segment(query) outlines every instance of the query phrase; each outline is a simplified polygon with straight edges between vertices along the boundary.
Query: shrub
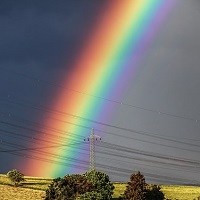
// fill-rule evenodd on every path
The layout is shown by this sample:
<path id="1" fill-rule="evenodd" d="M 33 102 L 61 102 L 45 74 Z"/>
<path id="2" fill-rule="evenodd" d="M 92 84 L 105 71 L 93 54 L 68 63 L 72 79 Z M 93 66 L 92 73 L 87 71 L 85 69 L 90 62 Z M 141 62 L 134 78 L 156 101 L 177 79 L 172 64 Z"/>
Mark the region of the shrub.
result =
<path id="1" fill-rule="evenodd" d="M 146 200 L 163 200 L 165 199 L 164 196 L 163 192 L 159 190 L 161 189 L 159 186 L 155 185 L 151 186 L 150 185 L 146 192 Z"/>
<path id="2" fill-rule="evenodd" d="M 94 170 L 81 175 L 76 174 L 74 175 L 68 175 L 63 178 L 58 178 L 53 180 L 46 191 L 46 196 L 45 200 L 66 200 L 64 199 L 71 200 L 77 199 L 92 200 L 110 200 L 112 197 L 113 192 L 114 188 L 113 184 L 109 181 L 109 176 L 101 172 L 98 172 Z"/>
<path id="3" fill-rule="evenodd" d="M 93 170 L 86 173 L 85 174 L 85 175 L 89 181 L 93 183 L 94 187 L 93 191 L 94 191 L 101 194 L 102 196 L 101 200 L 110 200 L 112 198 L 114 187 L 112 183 L 110 182 L 109 177 L 107 174 L 94 170 Z"/>
<path id="4" fill-rule="evenodd" d="M 24 175 L 15 169 L 12 170 L 7 173 L 7 177 L 13 182 L 15 186 L 19 186 L 20 183 L 25 180 L 24 177 Z"/>
<path id="5" fill-rule="evenodd" d="M 46 196 L 45 200 L 55 200 L 53 199 L 59 200 L 63 200 L 67 199 L 68 200 L 72 200 L 76 199 L 79 195 L 83 194 L 83 193 L 92 191 L 93 185 L 87 180 L 85 176 L 76 174 L 72 175 L 67 175 L 63 178 L 58 178 L 53 180 L 53 181 L 50 185 L 46 191 Z"/>
<path id="6" fill-rule="evenodd" d="M 132 174 L 130 178 L 130 182 L 127 183 L 126 189 L 124 193 L 124 199 L 127 200 L 143 200 L 145 199 L 146 191 L 146 185 L 148 184 L 146 184 L 144 176 L 139 172 L 135 173 L 137 174 Z"/>
<path id="7" fill-rule="evenodd" d="M 95 191 L 91 191 L 93 192 L 86 192 L 86 193 L 81 195 L 79 199 L 82 200 L 102 200 L 103 198 L 102 194 Z"/>

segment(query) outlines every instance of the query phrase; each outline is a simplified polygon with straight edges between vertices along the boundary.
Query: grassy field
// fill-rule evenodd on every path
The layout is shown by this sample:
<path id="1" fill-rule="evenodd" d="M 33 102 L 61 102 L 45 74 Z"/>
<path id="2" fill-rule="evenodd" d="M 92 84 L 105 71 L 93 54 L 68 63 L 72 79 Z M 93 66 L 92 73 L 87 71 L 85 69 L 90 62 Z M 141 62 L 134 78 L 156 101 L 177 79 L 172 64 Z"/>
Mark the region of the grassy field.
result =
<path id="1" fill-rule="evenodd" d="M 20 187 L 14 187 L 5 175 L 0 175 L 0 200 L 32 200 L 40 200 L 44 199 L 45 195 L 45 191 L 48 186 L 51 182 L 53 180 L 49 179 L 40 178 L 32 177 L 25 177 L 25 180 Z M 165 195 L 165 197 L 171 200 L 198 200 L 198 197 L 200 197 L 200 187 L 190 186 L 183 186 L 167 185 L 163 185 L 162 184 L 161 189 Z M 115 187 L 113 198 L 116 199 L 123 193 L 126 187 L 126 184 L 122 183 L 114 183 Z"/>
<path id="2" fill-rule="evenodd" d="M 169 185 L 160 185 L 161 189 L 161 191 L 165 194 L 165 198 L 172 200 L 198 200 L 198 196 L 200 200 L 200 187 L 194 186 L 187 186 Z M 126 187 L 126 184 L 122 183 L 115 183 L 115 189 L 113 197 L 119 197 L 121 193 L 122 195 Z"/>
<path id="3" fill-rule="evenodd" d="M 174 200 L 178 199 L 179 200 L 198 200 L 198 196 L 200 200 L 200 187 L 192 186 L 175 186 L 171 185 L 168 186 L 164 185 L 166 186 L 161 186 L 163 192 L 168 199 Z"/>
<path id="4" fill-rule="evenodd" d="M 25 177 L 25 182 L 22 182 L 22 185 L 19 187 L 14 187 L 12 184 L 5 175 L 0 175 L 0 200 L 28 200 L 40 200 L 44 199 L 45 195 L 45 191 L 48 186 L 51 182 L 52 181 L 51 179 L 47 179 L 30 177 Z"/>

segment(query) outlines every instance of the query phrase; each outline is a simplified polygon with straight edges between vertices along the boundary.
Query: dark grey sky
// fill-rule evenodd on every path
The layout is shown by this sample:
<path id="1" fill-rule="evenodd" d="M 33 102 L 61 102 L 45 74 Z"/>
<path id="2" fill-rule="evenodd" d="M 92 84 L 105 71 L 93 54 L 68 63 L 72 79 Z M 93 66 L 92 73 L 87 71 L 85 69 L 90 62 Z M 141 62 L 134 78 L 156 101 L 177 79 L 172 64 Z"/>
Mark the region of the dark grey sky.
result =
<path id="1" fill-rule="evenodd" d="M 127 90 L 127 97 L 123 100 L 129 104 L 133 104 L 141 107 L 176 115 L 188 118 L 200 119 L 200 68 L 199 64 L 200 60 L 200 44 L 199 40 L 200 30 L 200 1 L 179 1 L 176 7 L 171 13 L 151 46 L 151 50 L 139 68 L 135 77 Z M 116 122 L 122 125 L 122 126 L 145 131 L 162 136 L 166 136 L 172 138 L 176 138 L 181 141 L 184 138 L 194 139 L 185 141 L 198 145 L 200 137 L 200 123 L 192 120 L 178 118 L 146 111 L 139 109 L 132 109 L 128 108 L 121 108 L 116 115 Z M 199 160 L 199 153 L 180 150 L 172 148 L 167 148 L 163 146 L 143 144 L 138 147 L 149 151 L 153 151 L 174 156 L 179 156 L 185 158 Z M 178 175 L 183 177 L 183 172 L 175 170 L 167 171 L 163 167 L 162 172 L 171 174 L 175 177 Z M 172 142 L 160 142 L 160 144 L 166 144 L 179 147 L 199 149 L 184 144 L 180 145 Z M 185 172 L 184 176 L 197 181 L 200 177 L 194 174 Z M 135 141 L 133 146 L 137 147 L 139 142 Z M 143 138 L 147 139 L 152 140 L 148 137 Z M 158 142 L 160 140 L 154 140 Z"/>
<path id="2" fill-rule="evenodd" d="M 179 167 L 166 164 L 156 164 L 156 161 L 171 162 L 157 158 L 145 157 L 141 155 L 133 155 L 125 151 L 120 152 L 130 157 L 135 156 L 150 160 L 146 162 L 108 155 L 108 159 L 112 159 L 112 165 L 123 169 L 140 170 L 145 173 L 155 174 L 171 177 L 186 179 L 190 182 L 199 182 L 200 161 L 198 144 L 200 140 L 200 122 L 188 119 L 200 119 L 200 17 L 200 2 L 196 0 L 178 0 L 176 6 L 172 10 L 159 31 L 148 52 L 141 63 L 122 100 L 127 103 L 151 110 L 186 117 L 187 119 L 124 106 L 116 107 L 115 116 L 110 123 L 133 130 L 144 131 L 184 143 L 179 143 L 137 134 L 107 127 L 101 127 L 106 131 L 115 132 L 125 138 L 104 134 L 104 141 L 120 145 L 134 149 L 143 150 L 148 152 L 159 153 L 168 157 L 172 156 L 199 162 L 196 169 L 181 167 L 182 163 L 178 163 Z M 45 115 L 29 108 L 19 107 L 15 104 L 6 103 L 6 100 L 20 103 L 31 102 L 35 105 L 48 105 L 54 97 L 55 88 L 40 81 L 29 79 L 28 76 L 59 84 L 59 77 L 68 72 L 86 39 L 93 23 L 97 20 L 97 13 L 104 9 L 105 1 L 95 0 L 74 1 L 32 0 L 28 1 L 0 0 L 0 7 L 0 121 L 21 124 L 11 116 L 39 122 Z M 0 172 L 6 172 L 14 167 L 16 161 L 24 162 L 22 158 L 5 153 L 0 153 L 1 161 Z M 5 133 L 6 130 L 18 133 L 18 128 L 14 130 L 5 125 L 1 124 L 0 139 L 14 144 L 20 140 Z M 121 177 L 111 174 L 113 180 L 127 180 L 127 177 Z M 159 177 L 158 182 L 167 182 L 167 178 Z M 9 146 L 3 145 L 1 149 L 14 149 L 6 143 Z M 111 163 L 104 159 L 103 164 L 108 165 Z M 141 142 L 127 137 L 148 141 Z M 15 72 L 24 73 L 24 77 Z M 26 145 L 24 140 L 19 144 Z M 193 139 L 195 140 L 183 140 L 183 138 Z M 194 145 L 184 144 L 185 141 Z M 151 142 L 159 143 L 160 145 L 152 144 Z M 181 179 L 180 183 L 185 182 Z M 29 124 L 24 124 L 29 127 Z"/>

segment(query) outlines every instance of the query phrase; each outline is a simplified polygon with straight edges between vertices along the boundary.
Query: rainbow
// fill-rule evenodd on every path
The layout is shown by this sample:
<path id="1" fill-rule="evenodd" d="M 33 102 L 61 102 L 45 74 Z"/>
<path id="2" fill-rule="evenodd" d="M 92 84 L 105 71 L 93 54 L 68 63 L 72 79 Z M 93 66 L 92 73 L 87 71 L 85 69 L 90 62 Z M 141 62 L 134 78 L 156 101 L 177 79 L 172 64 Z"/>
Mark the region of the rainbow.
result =
<path id="1" fill-rule="evenodd" d="M 56 147 L 45 150 L 54 155 L 60 155 L 61 161 L 63 157 L 77 158 L 88 160 L 88 155 L 84 155 L 84 146 L 80 143 L 79 148 L 75 148 L 71 143 L 82 140 L 90 134 L 90 130 L 83 129 L 79 124 L 94 128 L 98 125 L 84 119 L 84 118 L 102 121 L 107 121 L 112 118 L 114 106 L 110 103 L 96 97 L 103 97 L 112 100 L 112 96 L 122 98 L 124 92 L 128 87 L 128 83 L 134 77 L 136 69 L 138 68 L 143 56 L 147 54 L 151 44 L 159 30 L 159 29 L 175 2 L 174 0 L 111 0 L 107 2 L 106 10 L 98 14 L 98 19 L 91 29 L 90 33 L 85 44 L 80 51 L 80 55 L 77 55 L 72 68 L 61 81 L 61 85 L 65 88 L 69 88 L 70 90 L 60 88 L 56 95 L 51 107 L 53 111 L 48 114 L 48 118 L 43 123 L 45 127 L 52 127 L 47 131 L 58 138 L 55 140 L 67 146 L 63 147 Z M 45 162 L 38 160 L 30 159 L 23 170 L 25 174 L 30 175 L 51 177 L 62 176 L 67 173 L 72 173 L 81 171 L 79 168 L 73 167 L 73 165 L 64 166 L 56 163 Z M 50 136 L 41 134 L 40 139 L 53 140 Z M 76 164 L 74 160 L 74 167 L 82 164 Z M 65 111 L 66 115 L 60 113 Z"/>

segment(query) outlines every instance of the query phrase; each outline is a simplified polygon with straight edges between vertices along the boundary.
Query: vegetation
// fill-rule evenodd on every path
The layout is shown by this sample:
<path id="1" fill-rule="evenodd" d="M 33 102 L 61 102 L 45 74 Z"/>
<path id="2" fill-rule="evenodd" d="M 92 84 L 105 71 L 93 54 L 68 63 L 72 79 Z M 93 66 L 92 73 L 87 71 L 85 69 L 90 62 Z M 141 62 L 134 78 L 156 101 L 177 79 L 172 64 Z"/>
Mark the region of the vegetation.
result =
<path id="1" fill-rule="evenodd" d="M 126 189 L 127 184 L 125 183 L 121 183 L 118 182 L 114 183 L 114 188 L 115 186 L 114 191 L 113 198 L 117 199 L 118 198 L 123 196 L 124 192 Z"/>
<path id="2" fill-rule="evenodd" d="M 93 187 L 92 183 L 88 181 L 86 177 L 82 175 L 76 174 L 72 174 L 74 175 L 68 175 L 63 178 L 58 178 L 53 180 L 53 181 L 50 185 L 46 191 L 46 196 L 45 200 L 54 200 L 52 199 L 61 200 L 66 199 L 70 200 L 74 200 L 75 199 L 86 192 L 88 192 L 92 191 Z"/>
<path id="3" fill-rule="evenodd" d="M 135 173 L 133 173 L 130 178 L 130 180 L 127 184 L 127 186 L 123 196 L 123 199 L 128 200 L 145 200 L 146 190 L 146 188 L 147 184 L 146 184 L 144 176 L 139 172 Z"/>
<path id="4" fill-rule="evenodd" d="M 103 198 L 102 194 L 98 192 L 94 191 L 90 192 L 87 192 L 81 195 L 79 199 L 82 200 L 102 200 Z"/>
<path id="5" fill-rule="evenodd" d="M 19 187 L 13 187 L 10 182 L 10 181 L 6 175 L 1 175 L 0 173 L 0 199 L 5 199 L 26 200 L 44 200 L 45 196 L 45 192 L 48 187 L 51 183 L 52 179 L 43 178 L 31 177 L 23 177 L 25 178 L 25 182 Z M 196 186 L 190 186 L 168 185 L 160 185 L 161 190 L 164 194 L 166 199 L 175 200 L 197 200 L 198 197 L 200 197 L 200 187 Z M 125 189 L 126 189 L 127 184 L 125 183 L 113 183 L 115 187 L 113 197 L 113 199 L 117 200 L 121 194 L 123 194 Z"/>
<path id="6" fill-rule="evenodd" d="M 29 189 L 20 187 L 16 187 L 5 185 L 0 185 L 0 199 L 3 200 L 43 200 L 45 195 L 45 192 L 40 190 Z"/>
<path id="7" fill-rule="evenodd" d="M 143 175 L 139 172 L 135 173 L 133 173 L 130 178 L 130 180 L 127 184 L 126 188 L 123 195 L 121 195 L 121 199 L 128 200 L 164 200 L 165 198 L 163 192 L 162 192 L 160 187 L 156 185 L 148 185 L 145 181 L 145 179 Z"/>
<path id="8" fill-rule="evenodd" d="M 46 196 L 45 200 L 50 200 L 55 199 L 59 200 L 66 199 L 72 200 L 77 199 L 91 199 L 104 200 L 108 200 L 112 198 L 113 191 L 114 187 L 112 183 L 110 181 L 108 176 L 104 173 L 93 170 L 82 175 L 68 175 L 63 178 L 60 178 L 54 179 L 46 191 Z"/>
<path id="9" fill-rule="evenodd" d="M 93 183 L 94 187 L 93 191 L 94 191 L 101 194 L 102 197 L 98 199 L 103 200 L 110 200 L 112 198 L 114 187 L 113 183 L 109 180 L 109 176 L 106 174 L 105 173 L 93 170 L 88 172 L 85 175 L 89 181 Z"/>
<path id="10" fill-rule="evenodd" d="M 148 186 L 146 192 L 145 199 L 148 200 L 164 200 L 165 198 L 163 192 L 162 192 L 160 187 L 156 185 L 151 185 L 153 186 Z"/>
<path id="11" fill-rule="evenodd" d="M 15 186 L 19 186 L 20 183 L 25 180 L 24 177 L 24 175 L 20 172 L 15 169 L 12 170 L 7 173 L 8 178 L 10 179 L 12 183 L 14 183 Z"/>
<path id="12" fill-rule="evenodd" d="M 165 194 L 165 198 L 169 199 L 170 200 L 198 200 L 199 197 L 200 199 L 200 187 L 198 186 L 188 186 L 170 185 L 161 185 L 161 191 Z"/>

